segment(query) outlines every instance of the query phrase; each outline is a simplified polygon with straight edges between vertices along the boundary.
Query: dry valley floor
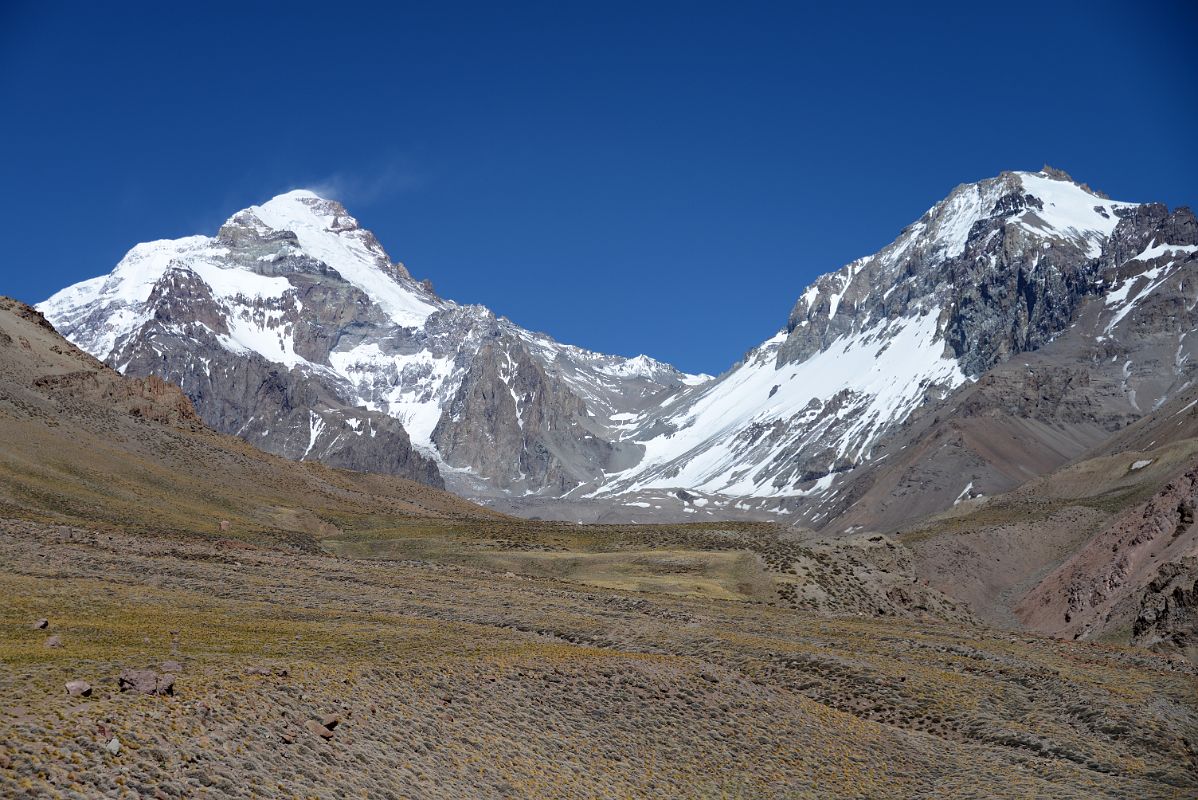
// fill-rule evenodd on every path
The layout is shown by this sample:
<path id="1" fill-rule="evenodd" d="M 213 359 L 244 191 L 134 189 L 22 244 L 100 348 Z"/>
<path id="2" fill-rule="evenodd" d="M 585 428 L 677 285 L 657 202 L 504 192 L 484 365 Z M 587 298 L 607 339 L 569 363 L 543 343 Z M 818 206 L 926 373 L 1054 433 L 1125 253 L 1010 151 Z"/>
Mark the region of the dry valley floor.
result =
<path id="1" fill-rule="evenodd" d="M 376 561 L 256 547 L 236 540 L 153 537 L 21 521 L 0 522 L 0 790 L 4 797 L 850 797 L 1193 797 L 1198 790 L 1198 679 L 1191 663 L 1121 647 L 1073 643 L 934 621 L 817 616 L 778 605 L 618 590 L 425 562 Z M 170 695 L 121 691 L 120 675 L 131 668 L 175 676 Z M 91 685 L 89 696 L 71 696 L 65 685 L 78 679 Z"/>

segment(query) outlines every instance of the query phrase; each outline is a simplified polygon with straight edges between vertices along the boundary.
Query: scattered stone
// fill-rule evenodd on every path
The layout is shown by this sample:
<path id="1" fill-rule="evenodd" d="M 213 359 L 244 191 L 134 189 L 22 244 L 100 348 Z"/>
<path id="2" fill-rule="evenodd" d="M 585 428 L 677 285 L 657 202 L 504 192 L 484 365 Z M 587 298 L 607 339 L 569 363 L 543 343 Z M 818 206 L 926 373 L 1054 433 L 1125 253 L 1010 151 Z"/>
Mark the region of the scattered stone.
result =
<path id="1" fill-rule="evenodd" d="M 266 667 L 247 667 L 244 672 L 248 675 L 272 675 L 270 668 Z"/>
<path id="2" fill-rule="evenodd" d="M 342 721 L 340 716 L 335 714 L 331 714 L 323 717 L 321 723 L 324 727 L 330 730 L 334 730 Z"/>
<path id="3" fill-rule="evenodd" d="M 172 660 L 168 660 L 160 663 L 160 669 L 167 673 L 176 673 L 182 671 L 182 666 L 179 661 Z"/>
<path id="4" fill-rule="evenodd" d="M 36 620 L 33 624 L 33 628 L 36 630 L 46 629 L 48 627 L 49 623 L 48 619 L 43 618 Z"/>
<path id="5" fill-rule="evenodd" d="M 294 735 L 286 731 L 280 732 L 280 737 L 283 742 L 287 744 L 291 744 L 294 743 L 295 739 Z"/>
<path id="6" fill-rule="evenodd" d="M 172 695 L 175 677 L 168 673 L 160 675 L 152 670 L 146 669 L 124 669 L 120 675 L 119 680 L 120 691 L 135 691 L 142 694 L 153 695 Z"/>
<path id="7" fill-rule="evenodd" d="M 6 754 L 0 753 L 0 768 L 5 769 L 11 769 L 12 765 L 11 757 Z"/>
<path id="8" fill-rule="evenodd" d="M 105 749 L 114 756 L 119 754 L 121 748 L 121 744 L 118 738 L 114 736 L 106 745 Z"/>
<path id="9" fill-rule="evenodd" d="M 46 639 L 45 646 L 51 648 L 58 648 L 62 647 L 62 645 L 60 637 L 56 635 L 52 635 Z"/>
<path id="10" fill-rule="evenodd" d="M 127 669 L 122 671 L 119 678 L 119 687 L 121 691 L 135 691 L 145 694 L 154 694 L 157 689 L 157 673 L 151 670 L 141 670 Z"/>
<path id="11" fill-rule="evenodd" d="M 231 527 L 231 522 L 228 520 L 220 520 L 219 527 L 221 531 L 228 531 Z"/>
<path id="12" fill-rule="evenodd" d="M 308 720 L 305 727 L 312 733 L 326 740 L 333 738 L 334 732 L 315 720 Z"/>
<path id="13" fill-rule="evenodd" d="M 67 693 L 72 696 L 90 697 L 92 690 L 91 685 L 85 681 L 81 680 L 73 680 L 67 682 L 65 686 Z"/>

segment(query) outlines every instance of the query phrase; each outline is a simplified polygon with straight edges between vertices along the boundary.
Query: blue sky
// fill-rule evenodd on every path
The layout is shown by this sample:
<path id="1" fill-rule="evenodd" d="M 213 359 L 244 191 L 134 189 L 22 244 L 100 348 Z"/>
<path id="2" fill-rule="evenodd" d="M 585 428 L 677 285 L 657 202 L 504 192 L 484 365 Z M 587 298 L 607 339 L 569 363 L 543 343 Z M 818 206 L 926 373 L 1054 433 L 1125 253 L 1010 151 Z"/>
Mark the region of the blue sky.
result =
<path id="1" fill-rule="evenodd" d="M 878 249 L 958 183 L 1050 162 L 1118 199 L 1198 205 L 1198 61 L 1196 13 L 1180 2 L 1130 3 L 877 4 L 619 3 L 250 4 L 175 4 L 10 2 L 0 5 L 0 212 L 1 292 L 34 303 L 72 282 L 108 271 L 136 241 L 212 232 L 232 212 L 293 187 L 320 188 L 334 193 L 419 278 L 429 277 L 442 296 L 481 304 L 563 341 L 629 356 L 642 351 L 691 371 L 719 372 L 782 325 L 793 302 L 813 277 Z"/>

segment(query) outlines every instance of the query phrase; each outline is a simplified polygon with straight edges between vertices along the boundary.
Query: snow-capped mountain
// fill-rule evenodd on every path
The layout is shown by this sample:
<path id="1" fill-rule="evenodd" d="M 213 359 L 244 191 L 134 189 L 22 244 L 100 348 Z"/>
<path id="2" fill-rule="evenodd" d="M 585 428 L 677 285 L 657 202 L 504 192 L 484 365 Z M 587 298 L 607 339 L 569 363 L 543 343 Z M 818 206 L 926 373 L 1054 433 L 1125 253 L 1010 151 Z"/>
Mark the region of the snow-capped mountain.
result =
<path id="1" fill-rule="evenodd" d="M 692 391 L 655 416 L 635 438 L 647 448 L 639 464 L 609 479 L 600 493 L 679 486 L 720 495 L 797 497 L 823 494 L 840 474 L 869 461 L 873 445 L 921 406 L 941 398 L 1012 353 L 1036 348 L 1067 324 L 1079 294 L 1097 275 L 1090 269 L 1124 213 L 1136 206 L 1103 198 L 1061 176 L 1044 173 L 1006 173 L 996 178 L 958 187 L 883 250 L 819 278 L 799 297 L 786 327 L 715 382 Z"/>
<path id="2" fill-rule="evenodd" d="M 810 525 L 838 516 L 862 488 L 855 481 L 895 455 L 898 438 L 1013 355 L 1044 349 L 1076 324 L 1082 311 L 1101 300 L 1114 333 L 1127 328 L 1142 297 L 1193 267 L 1198 236 L 1188 211 L 1114 201 L 1047 167 L 1039 173 L 1015 172 L 958 187 L 879 252 L 819 278 L 801 294 L 784 327 L 717 379 L 687 375 L 643 355 L 631 359 L 593 353 L 526 330 L 480 306 L 458 306 L 411 277 L 340 205 L 301 190 L 235 214 L 216 235 L 137 245 L 111 274 L 65 289 L 39 307 L 61 332 L 85 349 L 131 374 L 155 373 L 180 384 L 207 422 L 271 451 L 356 468 L 397 472 L 436 482 L 438 472 L 455 489 L 522 513 L 585 517 L 581 509 L 622 507 L 646 520 L 663 514 L 786 513 Z M 1188 361 L 1175 379 L 1153 383 L 1153 403 L 1189 379 Z"/>
<path id="3" fill-rule="evenodd" d="M 436 296 L 428 284 L 415 281 L 341 205 L 306 191 L 293 191 L 233 215 L 215 235 L 137 244 L 110 274 L 64 289 L 39 307 L 61 332 L 84 349 L 129 374 L 156 373 L 182 386 L 207 423 L 275 453 L 357 469 L 391 472 L 438 484 L 442 473 L 463 491 L 563 492 L 628 463 L 629 455 L 612 439 L 623 420 L 704 379 L 642 356 L 626 359 L 559 344 L 547 336 L 527 331 L 479 306 L 462 306 Z"/>

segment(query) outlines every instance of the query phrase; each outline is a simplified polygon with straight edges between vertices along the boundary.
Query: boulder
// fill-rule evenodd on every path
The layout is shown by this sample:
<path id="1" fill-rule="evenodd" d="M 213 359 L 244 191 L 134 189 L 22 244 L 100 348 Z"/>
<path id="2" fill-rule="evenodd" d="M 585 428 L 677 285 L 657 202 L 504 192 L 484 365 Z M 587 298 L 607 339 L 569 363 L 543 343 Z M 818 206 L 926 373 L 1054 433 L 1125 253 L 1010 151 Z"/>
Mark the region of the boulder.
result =
<path id="1" fill-rule="evenodd" d="M 315 720 L 308 720 L 306 723 L 307 730 L 323 739 L 328 740 L 334 737 L 334 732 Z"/>
<path id="2" fill-rule="evenodd" d="M 87 697 L 91 695 L 92 689 L 91 685 L 87 682 L 82 680 L 73 680 L 66 682 L 65 687 L 67 692 L 70 696 L 83 697 Z"/>
<path id="3" fill-rule="evenodd" d="M 145 669 L 126 669 L 121 672 L 119 679 L 119 687 L 121 692 L 132 691 L 149 695 L 172 695 L 175 678 L 172 674 L 167 673 L 160 675 L 153 670 Z"/>

